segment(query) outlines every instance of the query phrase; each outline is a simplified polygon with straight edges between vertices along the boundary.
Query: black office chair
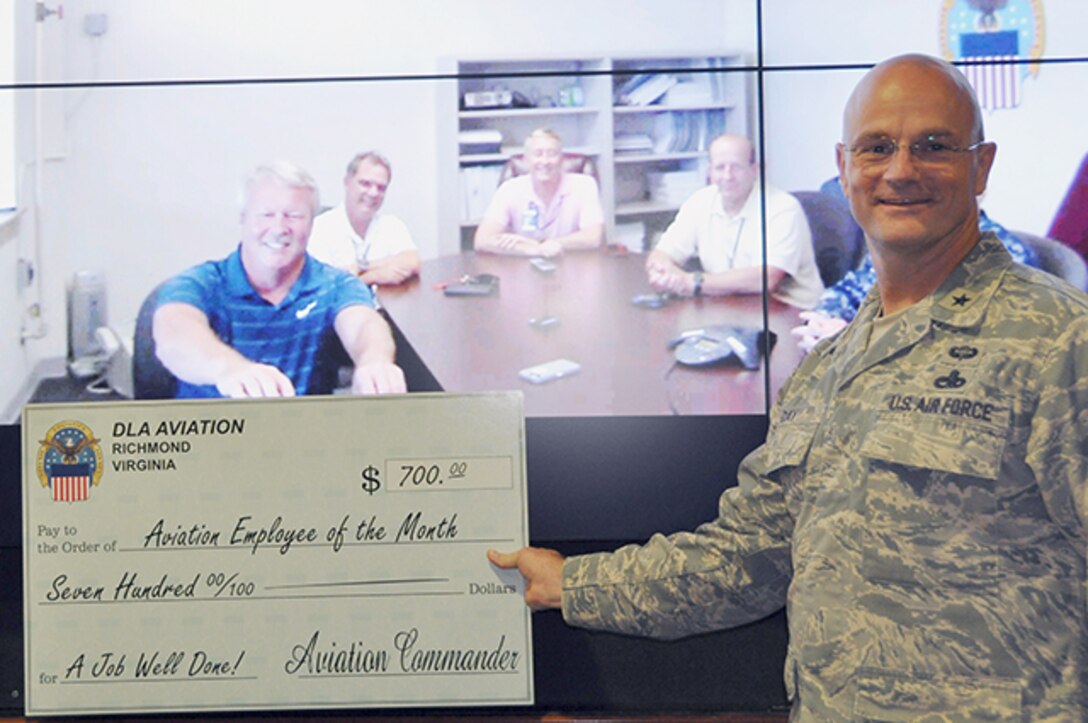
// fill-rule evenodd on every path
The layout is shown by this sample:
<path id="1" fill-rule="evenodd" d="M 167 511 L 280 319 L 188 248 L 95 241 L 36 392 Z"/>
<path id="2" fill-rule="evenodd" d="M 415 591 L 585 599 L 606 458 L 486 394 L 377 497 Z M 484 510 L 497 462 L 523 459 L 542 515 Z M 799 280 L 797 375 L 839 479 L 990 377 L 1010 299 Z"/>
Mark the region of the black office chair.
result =
<path id="1" fill-rule="evenodd" d="M 177 378 L 164 367 L 155 354 L 155 345 L 152 333 L 152 321 L 159 289 L 158 285 L 144 300 L 139 310 L 134 333 L 132 365 L 133 379 L 133 391 L 135 399 L 173 399 L 177 389 Z"/>
<path id="2" fill-rule="evenodd" d="M 1088 291 L 1088 262 L 1073 249 L 1060 241 L 1020 231 L 1013 231 L 1014 235 L 1035 252 L 1039 261 L 1039 268 L 1047 272 L 1064 279 L 1079 289 Z"/>
<path id="3" fill-rule="evenodd" d="M 857 267 L 865 252 L 864 233 L 853 218 L 846 203 L 828 194 L 815 191 L 796 191 L 791 193 L 800 202 L 810 226 L 817 265 L 825 287 L 829 287 L 838 281 L 849 271 Z"/>

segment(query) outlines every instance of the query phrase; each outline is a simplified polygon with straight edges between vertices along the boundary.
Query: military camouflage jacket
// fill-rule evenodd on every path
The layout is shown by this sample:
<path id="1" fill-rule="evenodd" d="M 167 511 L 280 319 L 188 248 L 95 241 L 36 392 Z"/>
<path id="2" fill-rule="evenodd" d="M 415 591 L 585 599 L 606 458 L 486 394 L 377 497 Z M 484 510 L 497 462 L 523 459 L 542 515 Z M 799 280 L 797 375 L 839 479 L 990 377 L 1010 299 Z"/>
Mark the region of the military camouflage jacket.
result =
<path id="1" fill-rule="evenodd" d="M 738 486 L 722 494 L 718 518 L 690 533 L 654 536 L 644 545 L 569 559 L 564 566 L 563 614 L 570 624 L 668 638 L 743 624 L 787 606 L 790 635 L 785 681 L 798 720 L 1081 720 L 1088 716 L 1088 621 L 1085 578 L 1088 440 L 1088 297 L 1047 274 L 1014 263 L 996 238 L 988 233 L 936 292 L 895 319 L 894 326 L 868 344 L 880 298 L 871 293 L 851 326 L 813 351 L 781 390 L 765 444 L 741 462 Z"/>

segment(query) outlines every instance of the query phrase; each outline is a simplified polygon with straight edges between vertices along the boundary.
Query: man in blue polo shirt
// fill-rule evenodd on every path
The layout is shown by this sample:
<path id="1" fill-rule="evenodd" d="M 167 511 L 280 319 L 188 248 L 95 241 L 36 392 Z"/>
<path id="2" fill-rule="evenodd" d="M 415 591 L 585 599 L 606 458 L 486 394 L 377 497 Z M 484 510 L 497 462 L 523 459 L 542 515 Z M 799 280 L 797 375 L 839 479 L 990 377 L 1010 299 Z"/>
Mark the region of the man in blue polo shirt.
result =
<path id="1" fill-rule="evenodd" d="M 331 393 L 337 382 L 336 343 L 340 343 L 354 364 L 352 391 L 361 394 L 405 392 L 404 373 L 394 364 L 395 348 L 388 325 L 374 309 L 373 294 L 352 275 L 317 261 L 305 252 L 318 202 L 317 186 L 309 174 L 292 164 L 279 163 L 257 168 L 244 186 L 241 243 L 226 259 L 205 262 L 165 282 L 159 292 L 152 326 L 157 355 L 166 368 L 179 379 L 177 397 L 260 397 Z"/>

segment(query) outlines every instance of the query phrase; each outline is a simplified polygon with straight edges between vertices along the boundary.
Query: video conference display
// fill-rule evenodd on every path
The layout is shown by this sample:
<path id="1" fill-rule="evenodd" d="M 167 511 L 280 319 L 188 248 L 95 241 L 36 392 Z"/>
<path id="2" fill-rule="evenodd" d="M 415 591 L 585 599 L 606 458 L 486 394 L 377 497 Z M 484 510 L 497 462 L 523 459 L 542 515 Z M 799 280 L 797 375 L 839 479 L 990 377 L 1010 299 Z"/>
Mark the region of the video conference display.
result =
<path id="1" fill-rule="evenodd" d="M 713 180 L 707 151 L 721 132 L 749 139 L 756 162 L 750 198 L 785 191 L 800 200 L 809 253 L 783 257 L 772 219 L 748 218 L 729 240 L 737 266 L 753 231 L 760 260 L 790 258 L 794 273 L 829 288 L 865 254 L 837 189 L 834 155 L 845 97 L 867 66 L 890 54 L 915 50 L 964 60 L 970 47 L 1002 42 L 1011 62 L 984 82 L 1008 85 L 1009 99 L 987 91 L 984 121 L 1000 149 L 983 207 L 993 220 L 1014 231 L 1044 236 L 1088 146 L 1081 129 L 1088 61 L 1062 32 L 1086 13 L 1070 2 L 1009 2 L 988 16 L 969 2 L 930 2 L 899 27 L 871 8 L 846 31 L 842 15 L 857 4 L 833 3 L 820 13 L 782 1 L 693 2 L 621 17 L 619 3 L 586 10 L 568 2 L 533 30 L 517 10 L 482 1 L 477 9 L 495 14 L 486 34 L 470 19 L 454 20 L 470 37 L 444 41 L 436 20 L 405 42 L 412 58 L 391 55 L 396 45 L 379 31 L 400 28 L 387 11 L 350 18 L 372 22 L 374 51 L 354 64 L 341 46 L 350 34 L 330 27 L 327 56 L 313 37 L 301 72 L 254 36 L 261 29 L 287 33 L 273 18 L 188 42 L 168 38 L 163 23 L 200 25 L 202 10 L 173 2 L 159 19 L 124 2 L 106 3 L 101 13 L 71 14 L 45 32 L 46 66 L 38 69 L 25 37 L 18 56 L 19 80 L 12 91 L 17 118 L 21 216 L 0 247 L 16 289 L 4 292 L 15 323 L 0 344 L 1 376 L 24 381 L 4 388 L 12 410 L 20 397 L 42 393 L 38 378 L 68 377 L 48 389 L 49 401 L 88 401 L 137 395 L 129 374 L 137 314 L 146 297 L 163 281 L 197 263 L 230 255 L 239 239 L 238 186 L 257 164 L 287 159 L 313 174 L 330 214 L 345 200 L 345 166 L 358 151 L 376 150 L 392 166 L 380 212 L 404 222 L 421 262 L 420 273 L 403 283 L 374 284 L 377 299 L 394 330 L 410 389 L 457 391 L 521 389 L 529 417 L 762 415 L 806 351 L 793 330 L 819 298 L 782 292 L 715 295 L 694 290 L 699 254 L 678 260 L 687 286 L 672 292 L 655 282 L 646 261 L 683 206 Z M 533 255 L 473 252 L 500 184 L 517 173 L 528 135 L 540 127 L 554 131 L 571 173 L 593 178 L 604 238 L 593 250 Z M 535 233 L 547 219 L 517 208 L 511 232 Z M 230 55 L 231 43 L 269 57 Z M 798 30 L 796 12 L 806 15 L 816 32 Z M 428 2 L 419 2 L 407 14 L 423 18 Z M 162 32 L 160 55 L 149 41 Z M 48 86 L 35 89 L 35 70 Z"/>

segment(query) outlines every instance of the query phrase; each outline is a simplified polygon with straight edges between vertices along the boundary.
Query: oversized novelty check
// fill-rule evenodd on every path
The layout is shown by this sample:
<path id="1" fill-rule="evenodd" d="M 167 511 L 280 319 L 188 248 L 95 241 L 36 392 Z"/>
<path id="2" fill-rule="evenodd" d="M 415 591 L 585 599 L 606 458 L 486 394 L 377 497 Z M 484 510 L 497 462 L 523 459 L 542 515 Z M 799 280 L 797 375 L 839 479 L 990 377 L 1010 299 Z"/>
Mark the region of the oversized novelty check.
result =
<path id="1" fill-rule="evenodd" d="M 489 566 L 486 548 L 512 549 L 528 543 L 524 423 L 520 393 L 454 395 L 418 394 L 384 397 L 27 406 L 23 416 L 26 715 L 371 707 L 528 705 L 533 703 L 531 628 L 520 576 Z"/>

